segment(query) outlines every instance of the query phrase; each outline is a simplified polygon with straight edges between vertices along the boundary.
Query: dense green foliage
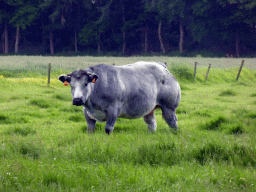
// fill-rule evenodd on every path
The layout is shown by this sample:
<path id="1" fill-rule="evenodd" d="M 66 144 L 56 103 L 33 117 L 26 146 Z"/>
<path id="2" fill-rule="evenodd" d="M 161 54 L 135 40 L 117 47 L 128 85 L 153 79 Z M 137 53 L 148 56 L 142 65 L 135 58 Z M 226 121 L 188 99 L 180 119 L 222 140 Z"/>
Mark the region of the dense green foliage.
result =
<path id="1" fill-rule="evenodd" d="M 179 129 L 177 133 L 173 133 L 162 118 L 160 109 L 155 112 L 158 125 L 156 133 L 149 133 L 147 127 L 142 118 L 136 120 L 118 119 L 113 133 L 109 136 L 104 133 L 104 123 L 97 123 L 95 134 L 87 134 L 86 126 L 81 107 L 73 106 L 71 100 L 70 87 L 65 87 L 57 80 L 58 74 L 70 71 L 70 66 L 63 62 L 62 69 L 54 68 L 50 85 L 48 88 L 46 69 L 36 63 L 43 63 L 48 58 L 40 57 L 35 58 L 35 68 L 30 60 L 27 65 L 21 65 L 13 60 L 28 57 L 8 57 L 14 64 L 6 66 L 4 71 L 0 69 L 0 82 L 1 86 L 0 97 L 0 191 L 255 191 L 256 170 L 256 134 L 255 130 L 256 120 L 256 69 L 243 68 L 239 81 L 235 81 L 238 68 L 220 69 L 211 69 L 207 82 L 203 81 L 207 67 L 198 68 L 198 75 L 194 83 L 192 76 L 193 70 L 188 63 L 168 64 L 169 70 L 173 72 L 180 81 L 182 92 L 181 103 L 177 109 L 178 123 Z M 74 66 L 81 65 L 80 58 L 71 58 Z M 87 62 L 92 58 L 86 56 Z M 112 57 L 109 62 L 114 62 Z M 214 63 L 219 63 L 217 58 Z M 29 63 L 31 67 L 27 69 Z"/>
<path id="2" fill-rule="evenodd" d="M 34 55 L 45 54 L 52 54 L 73 55 L 77 54 L 96 55 L 110 55 L 114 56 L 131 55 L 169 54 L 174 55 L 195 56 L 196 52 L 202 51 L 213 56 L 236 56 L 247 55 L 251 56 L 255 54 L 255 48 L 256 40 L 255 31 L 256 5 L 255 0 L 219 0 L 215 1 L 207 0 L 174 0 L 170 1 L 166 0 L 57 0 L 38 0 L 34 1 L 30 0 L 1 0 L 0 17 L 0 32 L 1 36 L 0 45 L 0 53 L 13 53 L 15 43 L 15 53 Z M 162 46 L 160 42 L 160 35 L 162 39 Z"/>

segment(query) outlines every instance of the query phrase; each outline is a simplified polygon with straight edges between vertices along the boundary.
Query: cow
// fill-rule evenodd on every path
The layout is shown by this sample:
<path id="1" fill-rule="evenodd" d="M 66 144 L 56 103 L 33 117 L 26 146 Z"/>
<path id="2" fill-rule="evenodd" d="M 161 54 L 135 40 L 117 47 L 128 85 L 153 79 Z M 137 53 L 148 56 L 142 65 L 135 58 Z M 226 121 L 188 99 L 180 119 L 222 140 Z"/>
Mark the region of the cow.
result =
<path id="1" fill-rule="evenodd" d="M 114 126 L 118 117 L 132 119 L 143 117 L 148 126 L 149 131 L 156 132 L 157 123 L 154 114 L 154 109 L 161 108 L 163 117 L 168 125 L 176 131 L 177 129 L 177 118 L 175 111 L 179 104 L 181 97 L 180 85 L 174 75 L 169 72 L 165 64 L 158 62 L 147 62 L 141 61 L 137 63 L 120 66 L 101 64 L 89 67 L 83 70 L 77 70 L 67 74 L 59 76 L 59 80 L 65 84 L 70 84 L 73 101 L 73 105 L 79 106 L 83 106 L 83 111 L 87 124 L 87 128 L 88 132 L 94 132 L 96 122 L 106 122 L 105 131 L 108 135 L 114 130 Z"/>

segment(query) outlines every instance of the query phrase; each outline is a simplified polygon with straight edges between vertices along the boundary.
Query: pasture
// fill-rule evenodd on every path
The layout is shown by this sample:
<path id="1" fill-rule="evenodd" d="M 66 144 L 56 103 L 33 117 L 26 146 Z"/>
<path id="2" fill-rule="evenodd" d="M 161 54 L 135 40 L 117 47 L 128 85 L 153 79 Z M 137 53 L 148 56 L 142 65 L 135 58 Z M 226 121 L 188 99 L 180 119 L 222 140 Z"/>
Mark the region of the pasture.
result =
<path id="1" fill-rule="evenodd" d="M 136 57 L 124 58 L 102 57 L 52 57 L 2 56 L 0 62 L 0 187 L 0 191 L 256 191 L 256 170 L 256 70 L 256 66 L 252 59 L 245 59 L 245 66 L 242 71 L 239 81 L 235 81 L 241 59 L 178 58 L 164 57 Z M 178 125 L 178 131 L 173 133 L 162 118 L 160 109 L 155 112 L 158 126 L 156 133 L 148 132 L 147 126 L 142 119 L 132 120 L 118 119 L 113 133 L 109 136 L 105 134 L 104 127 L 105 123 L 97 123 L 95 134 L 86 134 L 86 124 L 82 111 L 82 107 L 72 106 L 70 87 L 65 87 L 58 80 L 58 75 L 99 63 L 122 65 L 135 62 L 140 60 L 168 62 L 168 69 L 175 74 L 181 85 L 182 96 L 180 105 L 177 109 Z M 52 63 L 51 85 L 47 87 L 47 71 L 48 63 Z M 200 62 L 196 80 L 193 83 L 193 66 L 195 61 Z M 212 64 L 207 83 L 204 80 L 208 63 Z"/>

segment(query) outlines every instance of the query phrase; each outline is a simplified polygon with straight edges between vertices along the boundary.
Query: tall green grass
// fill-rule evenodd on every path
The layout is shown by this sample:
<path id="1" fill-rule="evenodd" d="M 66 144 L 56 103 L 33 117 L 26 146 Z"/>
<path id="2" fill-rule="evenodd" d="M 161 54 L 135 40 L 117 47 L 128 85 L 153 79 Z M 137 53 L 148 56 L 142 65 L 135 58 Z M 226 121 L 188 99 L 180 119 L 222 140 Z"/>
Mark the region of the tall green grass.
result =
<path id="1" fill-rule="evenodd" d="M 255 69 L 243 68 L 239 81 L 235 81 L 238 68 L 224 69 L 211 69 L 206 83 L 204 78 L 207 68 L 198 68 L 197 79 L 193 81 L 193 67 L 172 65 L 168 68 L 175 74 L 181 85 L 182 95 L 180 105 L 177 109 L 178 123 L 178 131 L 174 134 L 162 118 L 160 108 L 155 112 L 158 126 L 156 133 L 150 133 L 143 119 L 132 120 L 118 119 L 113 134 L 109 136 L 104 133 L 104 123 L 97 123 L 95 134 L 88 134 L 85 121 L 81 107 L 72 106 L 70 88 L 62 85 L 57 79 L 58 73 L 53 72 L 50 87 L 47 86 L 47 78 L 42 70 L 21 72 L 16 75 L 16 71 L 5 70 L 9 75 L 0 74 L 0 81 L 1 85 L 0 96 L 0 191 L 255 191 L 256 145 L 255 137 L 256 113 L 255 89 L 256 83 Z"/>

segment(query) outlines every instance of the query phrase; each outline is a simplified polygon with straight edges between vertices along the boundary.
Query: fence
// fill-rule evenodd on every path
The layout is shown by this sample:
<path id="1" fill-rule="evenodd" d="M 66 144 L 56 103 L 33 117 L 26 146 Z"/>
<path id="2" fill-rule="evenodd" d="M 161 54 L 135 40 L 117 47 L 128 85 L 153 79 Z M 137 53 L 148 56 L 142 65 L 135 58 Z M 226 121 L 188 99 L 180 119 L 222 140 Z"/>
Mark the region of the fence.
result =
<path id="1" fill-rule="evenodd" d="M 242 60 L 238 73 L 237 77 L 236 78 L 237 82 L 240 76 L 241 70 L 242 72 L 242 68 L 244 65 L 244 60 Z M 198 63 L 196 62 L 195 61 L 194 74 L 194 82 L 196 78 L 197 67 Z M 212 64 L 209 64 L 207 72 L 205 78 L 205 80 L 206 82 L 210 71 L 211 65 Z"/>
<path id="2" fill-rule="evenodd" d="M 244 60 L 242 60 L 238 73 L 236 78 L 237 82 L 239 78 L 242 70 L 242 68 L 244 65 Z M 48 68 L 48 87 L 50 84 L 50 79 L 51 67 L 52 69 L 51 63 L 49 63 Z M 198 62 L 195 62 L 194 69 L 194 79 L 193 79 L 195 82 L 197 72 L 197 68 Z M 211 64 L 209 64 L 205 77 L 205 81 L 207 81 L 207 77 L 208 78 L 211 66 Z M 164 62 L 165 65 L 167 65 L 167 62 Z M 112 64 L 115 65 L 115 63 Z"/>

